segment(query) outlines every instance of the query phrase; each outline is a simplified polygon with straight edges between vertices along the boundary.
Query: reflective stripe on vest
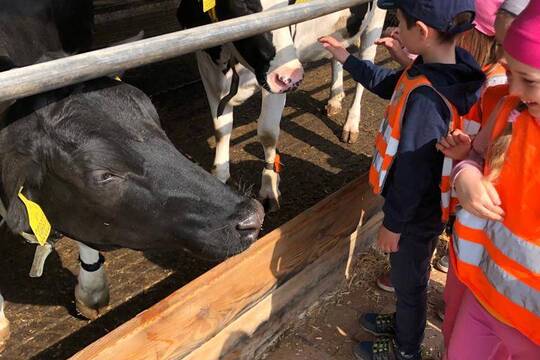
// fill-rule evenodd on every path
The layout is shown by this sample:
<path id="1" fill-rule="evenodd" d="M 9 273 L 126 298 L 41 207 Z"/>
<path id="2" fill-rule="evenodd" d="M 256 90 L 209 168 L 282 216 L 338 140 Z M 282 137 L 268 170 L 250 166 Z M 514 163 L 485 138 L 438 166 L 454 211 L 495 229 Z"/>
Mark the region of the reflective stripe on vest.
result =
<path id="1" fill-rule="evenodd" d="M 512 138 L 501 173 L 495 185 L 506 214 L 502 222 L 481 219 L 462 209 L 458 212 L 454 232 L 453 243 L 450 248 L 451 258 L 459 278 L 494 317 L 519 330 L 535 343 L 540 345 L 540 202 L 540 174 L 536 168 L 540 161 L 540 122 L 531 117 L 527 111 L 519 112 L 515 109 L 520 100 L 509 97 L 504 99 L 492 135 L 492 141 L 502 133 L 509 121 L 513 123 Z"/>
<path id="2" fill-rule="evenodd" d="M 431 87 L 443 100 L 448 107 L 451 117 L 449 128 L 452 131 L 459 118 L 458 113 L 454 106 L 442 95 L 434 88 L 426 77 L 422 75 L 414 77 L 409 77 L 408 72 L 410 68 L 405 69 L 399 80 L 389 105 L 388 105 L 385 116 L 381 123 L 375 142 L 375 148 L 372 163 L 369 174 L 369 180 L 374 192 L 379 195 L 383 189 L 390 169 L 399 147 L 402 122 L 404 113 L 409 96 L 415 90 L 423 86 Z M 441 182 L 440 186 L 441 190 L 441 206 L 443 213 L 443 219 L 447 219 L 449 206 L 450 193 L 451 189 L 450 182 L 450 176 L 452 168 L 451 162 L 445 161 L 443 165 Z"/>
<path id="3" fill-rule="evenodd" d="M 516 305 L 526 309 L 540 318 L 540 301 L 534 301 L 540 296 L 540 292 L 533 287 L 521 281 L 498 265 L 489 255 L 487 250 L 483 245 L 461 239 L 454 234 L 454 252 L 459 254 L 459 260 L 472 266 L 479 267 L 489 283 L 497 292 L 505 296 Z"/>

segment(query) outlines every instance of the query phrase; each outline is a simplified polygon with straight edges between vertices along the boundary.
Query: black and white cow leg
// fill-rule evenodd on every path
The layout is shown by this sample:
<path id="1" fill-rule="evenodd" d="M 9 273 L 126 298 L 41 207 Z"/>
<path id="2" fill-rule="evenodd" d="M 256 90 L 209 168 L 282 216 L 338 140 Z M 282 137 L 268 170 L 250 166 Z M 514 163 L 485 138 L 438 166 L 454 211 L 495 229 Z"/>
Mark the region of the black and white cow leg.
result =
<path id="1" fill-rule="evenodd" d="M 80 267 L 78 278 L 78 283 L 75 289 L 76 310 L 83 316 L 92 320 L 100 316 L 100 315 L 109 303 L 109 290 L 107 278 L 103 264 L 104 260 L 103 256 L 98 251 L 91 248 L 84 244 L 78 242 L 79 247 Z"/>
<path id="2" fill-rule="evenodd" d="M 331 96 L 326 106 L 326 110 L 327 116 L 332 117 L 338 115 L 342 110 L 342 102 L 345 96 L 343 85 L 343 67 L 341 63 L 335 60 L 332 60 L 332 79 Z"/>
<path id="3" fill-rule="evenodd" d="M 226 71 L 225 75 L 220 68 L 205 51 L 199 51 L 196 54 L 199 71 L 205 90 L 213 119 L 216 144 L 214 163 L 212 169 L 212 174 L 225 184 L 230 179 L 229 156 L 230 141 L 233 125 L 233 107 L 229 105 L 225 105 L 221 114 L 218 114 L 218 110 L 221 99 L 226 96 L 230 88 L 231 79 L 230 76 L 231 70 Z"/>
<path id="4" fill-rule="evenodd" d="M 271 212 L 279 210 L 281 197 L 279 189 L 280 176 L 275 166 L 277 142 L 279 137 L 281 116 L 286 102 L 286 94 L 272 94 L 263 89 L 262 94 L 261 114 L 258 120 L 258 137 L 264 150 L 266 167 L 263 169 L 259 199 L 264 206 L 266 211 Z"/>
<path id="5" fill-rule="evenodd" d="M 374 61 L 376 54 L 377 47 L 374 43 L 381 35 L 386 15 L 386 11 L 376 7 L 375 8 L 373 16 L 366 29 L 362 34 L 361 41 L 361 45 L 359 53 L 359 59 Z M 343 129 L 341 141 L 348 143 L 356 143 L 359 137 L 359 125 L 361 118 L 361 104 L 364 87 L 357 83 L 354 100 L 349 110 L 346 122 Z"/>
<path id="6" fill-rule="evenodd" d="M 10 326 L 9 322 L 5 316 L 4 311 L 4 299 L 0 293 L 0 351 L 1 353 L 4 349 L 6 344 L 10 336 Z"/>
<path id="7" fill-rule="evenodd" d="M 233 107 L 229 105 L 226 105 L 221 116 L 214 116 L 214 124 L 216 145 L 214 161 L 212 169 L 212 174 L 218 178 L 221 181 L 225 183 L 230 179 L 230 157 L 229 159 L 230 142 L 233 125 Z"/>

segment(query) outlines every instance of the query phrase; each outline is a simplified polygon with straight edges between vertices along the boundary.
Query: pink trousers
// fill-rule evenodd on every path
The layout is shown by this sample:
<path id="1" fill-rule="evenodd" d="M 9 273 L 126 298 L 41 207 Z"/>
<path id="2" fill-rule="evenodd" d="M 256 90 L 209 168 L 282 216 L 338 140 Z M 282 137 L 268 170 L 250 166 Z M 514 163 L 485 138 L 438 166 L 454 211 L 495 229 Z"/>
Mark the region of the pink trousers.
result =
<path id="1" fill-rule="evenodd" d="M 447 354 L 447 360 L 491 360 L 495 359 L 530 360 L 540 360 L 540 346 L 534 343 L 517 330 L 500 322 L 488 313 L 478 302 L 469 290 L 465 290 L 457 314 L 450 339 Z"/>
<path id="2" fill-rule="evenodd" d="M 449 270 L 448 270 L 446 283 L 443 295 L 445 306 L 445 313 L 442 330 L 444 339 L 445 349 L 448 349 L 450 341 L 458 311 L 459 310 L 466 287 L 456 276 L 454 267 L 452 261 L 449 261 Z"/>

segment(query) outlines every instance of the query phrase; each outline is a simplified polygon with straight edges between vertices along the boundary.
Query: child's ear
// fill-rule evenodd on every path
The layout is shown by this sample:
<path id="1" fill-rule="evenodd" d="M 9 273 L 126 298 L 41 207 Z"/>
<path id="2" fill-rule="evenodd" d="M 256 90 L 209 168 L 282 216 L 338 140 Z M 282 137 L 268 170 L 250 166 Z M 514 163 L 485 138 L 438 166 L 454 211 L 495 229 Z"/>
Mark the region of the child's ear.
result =
<path id="1" fill-rule="evenodd" d="M 424 39 L 424 40 L 428 38 L 430 33 L 430 29 L 424 22 L 420 21 L 416 21 L 416 26 L 422 39 Z"/>

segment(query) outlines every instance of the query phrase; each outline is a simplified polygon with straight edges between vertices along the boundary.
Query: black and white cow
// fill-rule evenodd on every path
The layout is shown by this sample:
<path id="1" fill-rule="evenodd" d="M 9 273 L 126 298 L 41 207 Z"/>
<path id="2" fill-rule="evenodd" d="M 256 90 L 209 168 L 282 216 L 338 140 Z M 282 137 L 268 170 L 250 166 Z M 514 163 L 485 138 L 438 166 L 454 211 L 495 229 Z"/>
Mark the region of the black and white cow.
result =
<path id="1" fill-rule="evenodd" d="M 271 211 L 279 208 L 279 176 L 274 167 L 281 118 L 286 99 L 285 93 L 298 87 L 303 77 L 302 64 L 330 57 L 328 53 L 317 41 L 320 36 L 332 35 L 349 45 L 356 45 L 360 39 L 360 58 L 374 60 L 376 49 L 374 42 L 381 34 L 386 12 L 376 7 L 373 1 L 365 4 L 292 26 L 265 33 L 232 43 L 198 52 L 196 55 L 201 76 L 209 102 L 214 123 L 216 139 L 216 152 L 212 171 L 224 183 L 230 178 L 229 165 L 229 145 L 233 123 L 233 108 L 241 104 L 255 93 L 262 90 L 262 104 L 258 124 L 258 137 L 264 149 L 266 166 L 263 171 L 259 198 L 268 204 Z M 266 10 L 284 7 L 297 2 L 293 0 L 227 0 L 217 1 L 213 18 L 202 10 L 202 2 L 198 0 L 182 0 L 177 13 L 178 21 L 186 28 L 203 25 L 218 20 L 224 20 Z M 342 134 L 342 141 L 353 143 L 358 139 L 361 99 L 364 88 L 359 85 Z M 326 108 L 329 114 L 335 114 L 341 111 L 341 103 L 344 97 L 343 82 L 343 70 L 341 64 L 334 61 L 331 97 Z"/>
<path id="2" fill-rule="evenodd" d="M 85 316 L 93 318 L 108 301 L 109 295 L 101 256 L 98 250 L 119 247 L 138 249 L 182 249 L 204 258 L 221 259 L 246 249 L 257 237 L 264 215 L 261 204 L 232 190 L 179 153 L 161 128 L 157 113 L 149 98 L 138 89 L 110 78 L 103 78 L 18 100 L 5 111 L 0 122 L 0 196 L 7 209 L 5 221 L 13 233 L 30 232 L 29 221 L 25 207 L 18 197 L 19 189 L 27 198 L 41 205 L 55 231 L 77 240 L 80 247 L 81 266 L 75 294 L 78 309 Z M 83 4 L 91 4 L 91 0 L 24 0 L 20 1 L 0 0 L 0 61 L 4 69 L 33 63 L 62 53 L 86 48 L 83 33 L 91 37 L 91 12 Z M 9 334 L 9 327 L 3 311 L 3 299 L 0 295 L 0 348 Z M 76 9 L 68 14 L 73 26 L 65 33 L 57 16 L 66 14 L 64 5 Z M 69 47 L 70 43 L 81 46 Z"/>

